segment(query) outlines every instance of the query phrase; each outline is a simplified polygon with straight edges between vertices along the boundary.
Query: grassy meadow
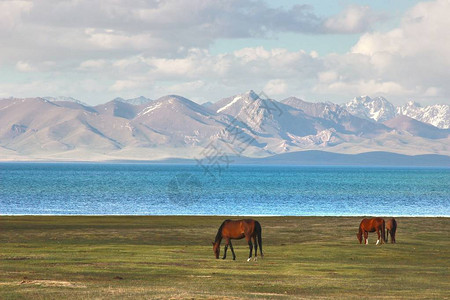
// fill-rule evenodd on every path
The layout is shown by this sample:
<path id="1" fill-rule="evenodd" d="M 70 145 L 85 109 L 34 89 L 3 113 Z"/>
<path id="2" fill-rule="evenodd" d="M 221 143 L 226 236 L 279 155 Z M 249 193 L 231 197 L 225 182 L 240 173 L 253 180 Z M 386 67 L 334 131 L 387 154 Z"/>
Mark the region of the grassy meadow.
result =
<path id="1" fill-rule="evenodd" d="M 360 245 L 355 237 L 360 217 L 258 217 L 262 227 L 264 259 L 247 263 L 248 247 L 244 239 L 232 242 L 238 259 L 233 262 L 230 250 L 226 260 L 214 258 L 211 243 L 224 217 L 152 216 L 0 216 L 0 299 L 54 299 L 69 298 L 76 299 L 105 298 L 112 299 L 135 298 L 201 298 L 255 298 L 287 299 L 294 298 L 450 298 L 450 218 L 398 218 L 397 244 L 375 246 L 376 233 L 369 234 L 369 245 Z"/>

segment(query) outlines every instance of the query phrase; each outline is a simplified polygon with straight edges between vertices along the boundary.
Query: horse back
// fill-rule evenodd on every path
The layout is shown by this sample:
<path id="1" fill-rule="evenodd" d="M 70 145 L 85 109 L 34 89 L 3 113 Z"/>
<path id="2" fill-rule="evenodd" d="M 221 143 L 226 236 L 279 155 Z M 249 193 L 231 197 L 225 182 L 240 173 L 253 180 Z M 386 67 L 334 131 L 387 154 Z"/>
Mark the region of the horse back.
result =
<path id="1" fill-rule="evenodd" d="M 245 237 L 246 233 L 251 235 L 254 231 L 255 227 L 255 221 L 252 219 L 245 219 L 241 220 L 226 220 L 224 225 L 222 229 L 222 236 L 227 237 L 235 239 L 240 239 L 244 237 Z"/>
<path id="2" fill-rule="evenodd" d="M 377 217 L 376 218 L 366 219 L 368 218 L 363 219 L 360 224 L 360 228 L 364 230 L 369 232 L 373 232 L 377 230 L 379 227 L 380 229 L 382 228 L 384 223 L 384 219 Z"/>

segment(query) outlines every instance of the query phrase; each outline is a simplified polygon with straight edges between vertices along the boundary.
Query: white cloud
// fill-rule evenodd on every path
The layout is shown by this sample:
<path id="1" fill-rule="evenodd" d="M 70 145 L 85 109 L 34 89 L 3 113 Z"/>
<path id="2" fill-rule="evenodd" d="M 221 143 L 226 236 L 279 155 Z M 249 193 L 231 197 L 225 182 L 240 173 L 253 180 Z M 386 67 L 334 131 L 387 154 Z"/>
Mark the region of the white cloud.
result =
<path id="1" fill-rule="evenodd" d="M 344 10 L 340 13 L 327 19 L 324 23 L 324 27 L 330 32 L 339 33 L 358 33 L 363 32 L 367 30 L 375 23 L 380 20 L 384 19 L 384 16 L 376 13 L 371 10 L 369 6 L 363 6 L 351 5 Z"/>
<path id="2" fill-rule="evenodd" d="M 186 94 L 184 93 L 195 94 L 200 89 L 201 89 L 205 86 L 205 82 L 201 80 L 195 80 L 197 81 L 184 82 L 179 84 L 175 84 L 170 86 L 166 88 L 166 93 L 171 94 Z"/>
<path id="3" fill-rule="evenodd" d="M 19 1 L 13 0 L 15 1 L 0 1 L 0 32 L 5 32 L 10 31 L 16 28 L 21 25 L 21 20 L 23 16 L 29 13 L 33 6 L 32 1 Z"/>
<path id="4" fill-rule="evenodd" d="M 82 70 L 103 70 L 107 62 L 103 59 L 99 59 L 97 60 L 90 60 L 84 61 L 80 64 L 79 69 Z"/>
<path id="5" fill-rule="evenodd" d="M 117 0 L 113 1 L 91 0 L 63 1 L 41 0 L 39 1 L 0 1 L 0 34 L 2 45 L 9 45 L 0 49 L 0 63 L 22 60 L 37 62 L 44 60 L 76 60 L 81 61 L 104 58 L 144 54 L 148 56 L 169 57 L 185 54 L 186 49 L 197 48 L 205 49 L 219 39 L 254 38 L 271 38 L 285 32 L 321 34 L 331 31 L 345 33 L 349 31 L 348 27 L 338 28 L 342 22 L 350 22 L 352 14 L 348 12 L 342 16 L 326 18 L 317 16 L 309 5 L 296 5 L 290 8 L 273 8 L 262 1 L 240 0 L 213 0 L 209 1 L 197 0 L 135 1 Z M 350 24 L 352 32 L 365 28 L 360 20 L 355 26 Z M 323 24 L 334 23 L 331 30 Z"/>
<path id="6" fill-rule="evenodd" d="M 263 89 L 264 91 L 267 95 L 276 96 L 284 94 L 287 91 L 288 87 L 287 83 L 284 80 L 280 79 L 273 79 L 275 80 L 270 80 L 264 87 Z"/>
<path id="7" fill-rule="evenodd" d="M 314 91 L 318 94 L 324 94 L 331 93 L 339 95 L 346 94 L 350 90 L 354 92 L 354 95 L 386 95 L 389 99 L 394 95 L 407 95 L 411 96 L 421 91 L 417 90 L 410 90 L 406 89 L 399 84 L 395 82 L 387 81 L 389 82 L 382 82 L 374 80 L 359 80 L 357 81 L 346 82 L 344 81 L 337 81 L 327 84 L 319 84 L 314 87 Z"/>
<path id="8" fill-rule="evenodd" d="M 433 86 L 429 87 L 424 91 L 424 96 L 431 97 L 436 97 L 441 95 L 442 91 L 442 89 L 437 87 L 431 87 Z"/>
<path id="9" fill-rule="evenodd" d="M 18 61 L 16 65 L 16 69 L 21 72 L 30 72 L 35 71 L 35 68 L 30 65 L 29 63 L 22 61 Z"/>
<path id="10" fill-rule="evenodd" d="M 132 89 L 141 88 L 147 84 L 148 82 L 145 78 L 139 77 L 134 77 L 136 78 L 124 79 L 126 80 L 119 79 L 121 80 L 116 80 L 112 86 L 110 88 L 111 91 L 115 92 L 119 92 L 128 91 Z"/>
<path id="11" fill-rule="evenodd" d="M 450 20 L 448 16 L 450 9 L 450 2 L 447 0 L 435 0 L 437 1 L 423 2 L 418 4 L 408 11 L 403 19 L 401 26 L 386 33 L 381 33 L 377 32 L 364 34 L 357 44 L 352 48 L 352 52 L 368 55 L 373 55 L 380 52 L 384 52 L 403 57 L 427 53 L 431 56 L 434 54 L 443 54 L 446 62 L 450 62 L 450 43 L 448 43 L 449 36 Z"/>
<path id="12" fill-rule="evenodd" d="M 143 1 L 133 3 L 123 0 L 106 2 L 99 0 L 57 1 L 43 0 L 39 1 L 0 1 L 0 26 L 0 40 L 5 47 L 0 47 L 0 65 L 11 67 L 0 70 L 0 77 L 9 78 L 6 70 L 16 70 L 17 74 L 28 71 L 29 81 L 1 84 L 2 94 L 31 96 L 53 94 L 75 96 L 80 93 L 94 97 L 96 102 L 124 94 L 146 95 L 151 98 L 172 92 L 212 100 L 251 89 L 264 91 L 279 98 L 295 95 L 311 100 L 344 101 L 358 94 L 384 95 L 391 101 L 400 103 L 408 98 L 440 102 L 444 99 L 450 99 L 450 48 L 448 28 L 450 28 L 450 2 L 445 0 L 427 1 L 414 6 L 404 17 L 399 27 L 385 32 L 374 31 L 363 35 L 347 54 L 319 54 L 315 51 L 294 51 L 281 48 L 247 47 L 228 53 L 214 54 L 207 50 L 209 45 L 218 39 L 253 38 L 264 38 L 287 32 L 315 34 L 364 32 L 384 17 L 363 6 L 350 6 L 339 14 L 326 18 L 318 17 L 309 6 L 296 6 L 289 9 L 274 9 L 263 3 L 246 0 L 208 1 L 195 0 Z M 35 78 L 47 78 L 45 83 Z"/>
<path id="13" fill-rule="evenodd" d="M 325 71 L 323 72 L 319 72 L 318 75 L 319 82 L 324 83 L 334 82 L 334 81 L 338 80 L 339 76 L 337 72 L 335 71 Z"/>
<path id="14" fill-rule="evenodd" d="M 446 0 L 431 1 L 419 3 L 406 13 L 400 26 L 385 33 L 377 32 L 364 34 L 353 48 L 351 52 L 363 55 L 370 58 L 372 69 L 376 71 L 372 76 L 387 82 L 392 81 L 402 86 L 405 90 L 418 92 L 418 97 L 432 97 L 439 94 L 428 88 L 435 87 L 440 91 L 439 95 L 446 97 L 449 103 L 450 89 L 448 85 L 450 81 L 450 42 L 450 33 L 448 29 L 450 25 L 450 2 Z"/>

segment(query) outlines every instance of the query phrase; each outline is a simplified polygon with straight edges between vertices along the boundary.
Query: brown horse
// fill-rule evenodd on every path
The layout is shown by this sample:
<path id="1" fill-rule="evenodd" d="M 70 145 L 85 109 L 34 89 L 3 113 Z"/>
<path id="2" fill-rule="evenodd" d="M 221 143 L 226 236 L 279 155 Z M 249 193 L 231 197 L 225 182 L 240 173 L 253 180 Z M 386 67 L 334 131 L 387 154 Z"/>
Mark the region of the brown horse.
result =
<path id="1" fill-rule="evenodd" d="M 264 256 L 262 250 L 261 226 L 259 222 L 252 219 L 246 219 L 242 220 L 225 220 L 221 225 L 218 230 L 217 234 L 213 243 L 213 250 L 217 259 L 219 258 L 220 250 L 220 244 L 223 238 L 226 242 L 224 251 L 224 255 L 222 259 L 226 258 L 227 249 L 229 245 L 233 256 L 233 261 L 236 258 L 231 241 L 231 239 L 241 239 L 245 237 L 250 249 L 249 257 L 247 261 L 251 261 L 252 253 L 253 246 L 254 244 L 255 252 L 255 260 L 257 259 L 257 255 L 258 245 L 259 243 L 260 253 L 262 258 Z M 253 244 L 252 243 L 252 238 L 253 240 Z"/>
<path id="2" fill-rule="evenodd" d="M 364 219 L 362 220 L 359 227 L 359 232 L 357 233 L 357 237 L 361 245 L 362 241 L 362 237 L 364 234 L 364 243 L 368 245 L 368 233 L 371 232 L 377 232 L 378 238 L 376 245 L 378 245 L 380 241 L 380 235 L 381 237 L 381 243 L 385 243 L 385 223 L 384 219 L 377 217 L 378 218 Z"/>
<path id="3" fill-rule="evenodd" d="M 386 222 L 386 231 L 387 237 L 386 241 L 390 240 L 389 239 L 389 233 L 391 236 L 391 243 L 396 243 L 396 235 L 397 223 L 395 219 L 396 218 L 392 218 Z"/>

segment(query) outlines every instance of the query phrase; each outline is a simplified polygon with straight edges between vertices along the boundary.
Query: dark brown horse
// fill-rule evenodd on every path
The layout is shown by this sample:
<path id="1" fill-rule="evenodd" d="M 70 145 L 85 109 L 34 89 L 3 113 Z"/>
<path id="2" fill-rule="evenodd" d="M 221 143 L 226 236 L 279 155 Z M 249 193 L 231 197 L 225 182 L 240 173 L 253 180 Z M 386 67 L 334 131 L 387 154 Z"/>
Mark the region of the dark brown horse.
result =
<path id="1" fill-rule="evenodd" d="M 215 240 L 213 243 L 213 250 L 217 260 L 219 258 L 220 250 L 220 244 L 223 238 L 226 242 L 224 251 L 224 255 L 222 259 L 226 258 L 227 249 L 229 245 L 233 256 L 233 261 L 236 258 L 231 241 L 231 239 L 241 239 L 245 237 L 250 249 L 249 257 L 247 261 L 251 261 L 253 245 L 255 250 L 255 260 L 257 259 L 257 255 L 258 245 L 259 243 L 260 253 L 262 258 L 263 256 L 262 247 L 261 226 L 259 222 L 252 219 L 246 219 L 242 220 L 225 220 L 221 225 L 218 230 Z M 253 238 L 253 244 L 251 243 Z"/>
<path id="2" fill-rule="evenodd" d="M 390 240 L 389 239 L 389 233 L 391 236 L 391 243 L 396 243 L 396 235 L 397 223 L 395 219 L 396 218 L 392 218 L 386 222 L 386 231 L 387 237 L 386 241 Z"/>
<path id="3" fill-rule="evenodd" d="M 362 237 L 364 234 L 364 243 L 368 245 L 368 233 L 371 232 L 377 232 L 378 238 L 376 245 L 378 245 L 380 241 L 380 235 L 381 237 L 381 243 L 385 243 L 385 223 L 384 219 L 377 217 L 375 218 L 367 219 L 363 219 L 360 224 L 359 228 L 359 232 L 357 233 L 357 237 L 361 245 L 362 241 Z"/>

